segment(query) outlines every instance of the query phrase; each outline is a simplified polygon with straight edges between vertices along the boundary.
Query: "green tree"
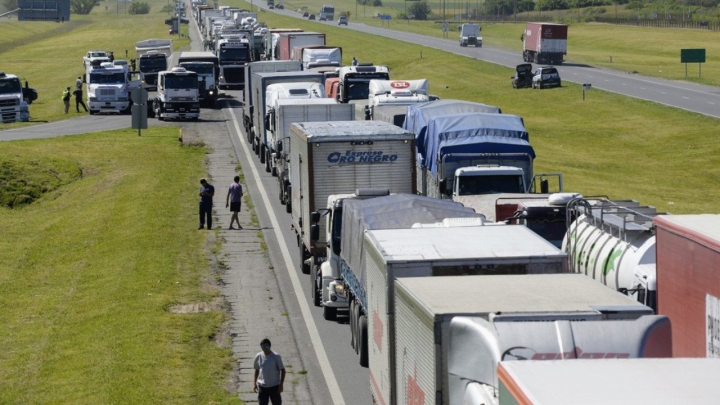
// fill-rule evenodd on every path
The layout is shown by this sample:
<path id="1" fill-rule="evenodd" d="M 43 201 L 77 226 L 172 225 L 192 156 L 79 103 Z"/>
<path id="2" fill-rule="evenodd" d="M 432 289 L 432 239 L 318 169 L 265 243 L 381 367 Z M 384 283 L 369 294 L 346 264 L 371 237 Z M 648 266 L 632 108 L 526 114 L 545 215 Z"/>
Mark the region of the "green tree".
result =
<path id="1" fill-rule="evenodd" d="M 432 11 L 430 7 L 428 6 L 427 2 L 423 0 L 415 3 L 411 5 L 408 9 L 408 14 L 414 15 L 414 20 L 427 20 Z"/>
<path id="2" fill-rule="evenodd" d="M 150 7 L 148 3 L 140 2 L 133 2 L 130 6 L 128 10 L 128 13 L 133 15 L 138 14 L 148 14 L 150 10 Z"/>
<path id="3" fill-rule="evenodd" d="M 96 0 L 71 0 L 71 13 L 76 14 L 86 15 L 90 13 L 96 4 Z"/>

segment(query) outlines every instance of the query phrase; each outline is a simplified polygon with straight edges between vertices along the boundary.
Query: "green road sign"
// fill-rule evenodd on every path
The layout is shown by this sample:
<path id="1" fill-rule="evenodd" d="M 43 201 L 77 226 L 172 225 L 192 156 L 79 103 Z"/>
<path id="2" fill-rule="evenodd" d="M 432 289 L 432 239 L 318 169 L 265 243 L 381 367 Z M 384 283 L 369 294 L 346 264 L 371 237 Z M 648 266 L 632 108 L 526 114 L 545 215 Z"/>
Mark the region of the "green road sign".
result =
<path id="1" fill-rule="evenodd" d="M 681 63 L 706 63 L 706 49 L 681 49 Z"/>

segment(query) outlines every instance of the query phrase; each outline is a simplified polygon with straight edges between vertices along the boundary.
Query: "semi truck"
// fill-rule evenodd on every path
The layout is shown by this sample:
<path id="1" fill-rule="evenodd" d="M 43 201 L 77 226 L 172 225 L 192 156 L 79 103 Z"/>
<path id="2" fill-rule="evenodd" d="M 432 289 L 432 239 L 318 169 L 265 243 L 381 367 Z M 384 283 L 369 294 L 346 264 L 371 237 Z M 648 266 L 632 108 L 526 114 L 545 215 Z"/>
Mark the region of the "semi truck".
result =
<path id="1" fill-rule="evenodd" d="M 294 46 L 291 53 L 291 59 L 302 61 L 304 70 L 320 68 L 339 68 L 342 64 L 342 48 L 338 47 L 313 45 L 311 46 Z"/>
<path id="2" fill-rule="evenodd" d="M 88 110 L 91 115 L 103 112 L 109 112 L 126 114 L 130 112 L 130 102 L 128 88 L 129 87 L 128 76 L 124 67 L 120 66 L 116 66 L 109 62 L 105 62 L 100 66 L 94 67 L 90 67 L 85 78 L 87 85 Z"/>
<path id="3" fill-rule="evenodd" d="M 211 107 L 215 107 L 219 96 L 218 80 L 219 70 L 218 57 L 211 52 L 182 52 L 178 60 L 178 66 L 197 73 L 199 82 L 199 91 L 200 103 Z"/>
<path id="4" fill-rule="evenodd" d="M 313 213 L 324 207 L 330 194 L 352 193 L 359 188 L 384 189 L 394 193 L 414 193 L 414 186 L 407 176 L 412 176 L 414 164 L 414 135 L 388 123 L 369 121 L 336 121 L 323 122 L 293 123 L 290 130 L 290 146 L 292 153 L 290 160 L 290 187 L 292 226 L 297 236 L 299 249 L 298 262 L 304 274 L 310 274 L 312 266 L 318 266 L 326 260 L 327 248 L 324 226 Z"/>
<path id="5" fill-rule="evenodd" d="M 275 138 L 276 132 L 271 130 L 271 124 L 273 121 L 274 108 L 277 101 L 281 99 L 303 100 L 316 99 L 324 99 L 324 90 L 321 77 L 315 82 L 301 82 L 279 83 L 271 84 L 266 87 L 264 100 L 265 106 L 264 110 L 265 114 L 263 118 L 263 127 L 265 143 L 264 147 L 265 159 L 264 158 L 266 172 L 277 175 L 277 168 L 275 165 L 273 156 L 277 153 L 277 142 L 280 142 L 280 138 Z"/>
<path id="6" fill-rule="evenodd" d="M 499 361 L 534 359 L 541 360 L 575 358 L 671 357 L 671 325 L 667 317 L 653 315 L 652 310 L 579 274 L 500 275 L 453 277 L 405 277 L 396 279 L 394 298 L 394 331 L 387 329 L 383 335 L 394 336 L 394 346 L 378 346 L 378 342 L 372 342 L 374 352 L 388 356 L 394 351 L 394 358 L 383 357 L 371 365 L 371 373 L 387 404 L 494 404 L 497 400 L 494 395 L 478 395 L 492 393 L 497 386 L 495 372 Z M 412 402 L 420 396 L 424 401 Z"/>
<path id="7" fill-rule="evenodd" d="M 200 111 L 200 105 L 198 85 L 198 74 L 181 67 L 176 67 L 171 70 L 159 72 L 158 76 L 157 91 L 157 97 L 153 102 L 154 115 L 160 120 L 171 119 L 185 119 L 198 120 Z"/>
<path id="8" fill-rule="evenodd" d="M 168 58 L 171 56 L 173 51 L 172 40 L 158 39 L 147 40 L 136 42 L 135 49 L 136 49 L 137 67 L 144 75 L 146 87 L 153 90 L 156 86 L 158 72 L 167 70 L 169 66 Z"/>
<path id="9" fill-rule="evenodd" d="M 480 226 L 471 226 L 373 230 L 366 231 L 364 236 L 365 284 L 351 289 L 356 292 L 358 321 L 356 333 L 358 337 L 361 365 L 367 353 L 372 393 L 377 402 L 391 404 L 396 393 L 391 374 L 395 368 L 396 341 L 395 334 L 396 316 L 395 281 L 408 277 L 429 277 L 452 276 L 455 280 L 456 292 L 442 296 L 447 301 L 460 300 L 459 296 L 464 296 L 465 277 L 457 276 L 483 275 L 563 273 L 567 271 L 566 254 L 524 227 L 486 224 Z M 358 269 L 351 267 L 353 274 Z"/>
<path id="10" fill-rule="evenodd" d="M 245 85 L 245 77 L 244 72 L 246 63 L 252 62 L 254 54 L 251 49 L 250 41 L 244 36 L 228 36 L 218 40 L 215 46 L 215 53 L 218 57 L 220 72 L 218 84 L 219 88 L 233 88 L 242 89 Z"/>
<path id="11" fill-rule="evenodd" d="M 528 22 L 523 35 L 523 60 L 526 62 L 532 62 L 542 64 L 562 64 L 567 53 L 567 42 L 568 26 L 564 24 L 544 23 L 532 23 Z"/>
<path id="12" fill-rule="evenodd" d="M 316 306 L 322 306 L 324 318 L 328 320 L 334 320 L 338 309 L 348 308 L 351 302 L 355 301 L 355 310 L 364 295 L 365 271 L 363 249 L 363 239 L 365 231 L 375 229 L 410 229 L 417 223 L 437 223 L 452 217 L 455 224 L 460 222 L 473 225 L 483 225 L 483 217 L 471 209 L 447 200 L 439 200 L 411 194 L 397 194 L 389 195 L 389 190 L 371 190 L 359 189 L 351 194 L 336 194 L 329 196 L 326 208 L 325 240 L 330 241 L 327 259 L 319 268 L 311 271 L 311 295 Z M 354 343 L 359 340 L 354 330 L 360 312 L 351 310 L 351 333 L 354 347 L 359 347 Z"/>
<path id="13" fill-rule="evenodd" d="M 384 107 L 405 106 L 413 104 L 430 102 L 429 89 L 427 78 L 419 80 L 371 80 L 369 84 L 368 93 L 368 104 L 365 108 L 365 118 L 369 120 L 374 120 L 375 111 Z"/>
<path id="14" fill-rule="evenodd" d="M 720 396 L 720 387 L 716 382 L 716 377 L 720 371 L 720 364 L 717 360 L 680 358 L 666 359 L 647 359 L 643 358 L 600 361 L 582 359 L 569 362 L 563 361 L 543 361 L 501 362 L 497 368 L 498 386 L 497 405 L 570 405 L 588 403 L 623 405 L 642 404 L 675 404 L 714 405 Z"/>
<path id="15" fill-rule="evenodd" d="M 268 130 L 273 134 L 269 137 L 274 145 L 274 153 L 271 157 L 271 173 L 278 178 L 279 194 L 280 203 L 286 206 L 286 212 L 291 213 L 292 205 L 289 196 L 290 183 L 289 170 L 289 161 L 291 157 L 290 142 L 290 127 L 292 123 L 301 122 L 346 121 L 351 121 L 355 119 L 355 110 L 348 104 L 339 104 L 336 100 L 325 98 L 304 99 L 276 99 L 272 108 L 268 110 L 269 120 Z"/>
<path id="16" fill-rule="evenodd" d="M 357 66 L 344 66 L 339 69 L 337 77 L 327 78 L 325 84 L 327 96 L 335 99 L 342 103 L 353 103 L 357 110 L 356 115 L 360 117 L 364 116 L 366 107 L 368 103 L 369 91 L 369 84 L 371 80 L 390 80 L 389 69 L 385 66 L 371 66 L 359 65 Z"/>
<path id="17" fill-rule="evenodd" d="M 653 309 L 657 309 L 656 240 L 653 219 L 661 214 L 653 206 L 641 206 L 637 201 L 584 198 L 570 201 L 567 206 L 567 215 L 577 218 L 570 223 L 561 247 L 568 254 L 570 271 L 584 274 L 611 288 L 624 293 Z"/>
<path id="18" fill-rule="evenodd" d="M 267 132 L 265 129 L 265 122 L 267 111 L 267 89 L 269 85 L 280 83 L 305 83 L 295 90 L 303 97 L 311 98 L 321 98 L 323 89 L 322 82 L 322 75 L 312 72 L 298 71 L 296 72 L 262 72 L 253 74 L 252 83 L 252 92 L 257 98 L 254 102 L 253 125 L 251 129 L 253 134 L 253 149 L 260 159 L 260 163 L 265 164 L 268 156 L 268 145 Z M 279 97 L 285 95 L 292 96 L 288 88 L 287 92 L 278 92 L 274 96 Z M 317 85 L 313 89 L 313 84 Z"/>
<path id="19" fill-rule="evenodd" d="M 285 33 L 290 33 L 303 32 L 303 30 L 298 28 L 284 28 L 280 29 L 276 28 L 269 28 L 264 33 L 263 45 L 264 51 L 263 60 L 278 60 L 278 49 L 277 45 L 280 34 Z"/>
<path id="20" fill-rule="evenodd" d="M 23 88 L 19 79 L 16 75 L 0 72 L 0 114 L 3 123 L 16 122 L 21 121 L 21 106 L 24 100 L 23 93 Z"/>
<path id="21" fill-rule="evenodd" d="M 299 60 L 293 57 L 292 52 L 295 47 L 324 46 L 326 42 L 326 37 L 324 33 L 314 32 L 284 32 L 279 34 L 277 41 L 277 60 Z"/>
<path id="22" fill-rule="evenodd" d="M 243 124 L 248 143 L 254 144 L 253 124 L 254 104 L 252 88 L 253 89 L 252 79 L 254 73 L 265 72 L 277 72 L 302 71 L 301 63 L 297 61 L 258 61 L 247 64 L 244 72 L 245 78 L 245 87 L 243 93 Z"/>
<path id="23" fill-rule="evenodd" d="M 460 32 L 459 43 L 461 47 L 466 47 L 471 46 L 478 47 L 482 47 L 482 38 L 479 34 L 481 30 L 480 26 L 477 24 L 470 23 L 466 23 L 461 25 Z"/>
<path id="24" fill-rule="evenodd" d="M 678 215 L 656 216 L 652 220 L 655 228 L 658 313 L 669 317 L 673 323 L 673 354 L 678 357 L 703 357 L 716 358 L 720 357 L 720 236 L 720 215 L 698 214 L 696 215 Z"/>

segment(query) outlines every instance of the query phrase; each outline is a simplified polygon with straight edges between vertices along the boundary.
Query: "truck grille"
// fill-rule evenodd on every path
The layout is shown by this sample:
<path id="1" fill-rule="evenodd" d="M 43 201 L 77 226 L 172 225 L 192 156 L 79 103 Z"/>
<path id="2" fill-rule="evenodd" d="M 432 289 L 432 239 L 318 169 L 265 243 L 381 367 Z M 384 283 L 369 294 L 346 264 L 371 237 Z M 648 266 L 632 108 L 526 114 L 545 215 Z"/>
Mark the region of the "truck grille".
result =
<path id="1" fill-rule="evenodd" d="M 19 105 L 19 103 L 18 99 L 8 99 L 6 100 L 0 100 L 0 106 L 14 106 Z"/>
<path id="2" fill-rule="evenodd" d="M 115 94 L 115 89 L 99 89 L 98 94 L 98 96 L 114 96 Z"/>
<path id="3" fill-rule="evenodd" d="M 244 67 L 233 67 L 229 68 L 224 68 L 223 72 L 226 83 L 233 84 L 240 84 L 244 83 Z"/>
<path id="4" fill-rule="evenodd" d="M 2 122 L 15 122 L 17 116 L 15 112 L 14 111 L 12 112 L 3 112 L 1 116 L 2 116 Z"/>

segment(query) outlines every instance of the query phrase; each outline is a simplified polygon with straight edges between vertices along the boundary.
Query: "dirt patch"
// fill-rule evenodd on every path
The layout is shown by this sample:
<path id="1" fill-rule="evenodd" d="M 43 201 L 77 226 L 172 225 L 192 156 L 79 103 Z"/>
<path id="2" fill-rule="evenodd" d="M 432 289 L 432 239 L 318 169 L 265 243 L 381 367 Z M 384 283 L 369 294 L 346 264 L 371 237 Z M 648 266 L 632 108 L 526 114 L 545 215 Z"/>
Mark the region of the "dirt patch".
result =
<path id="1" fill-rule="evenodd" d="M 201 302 L 175 305 L 169 308 L 170 313 L 180 314 L 201 313 L 215 311 L 219 311 L 223 310 L 223 302 L 222 298 L 216 298 L 209 302 Z"/>

